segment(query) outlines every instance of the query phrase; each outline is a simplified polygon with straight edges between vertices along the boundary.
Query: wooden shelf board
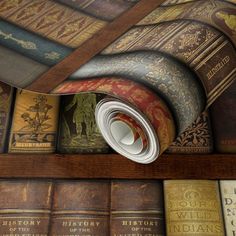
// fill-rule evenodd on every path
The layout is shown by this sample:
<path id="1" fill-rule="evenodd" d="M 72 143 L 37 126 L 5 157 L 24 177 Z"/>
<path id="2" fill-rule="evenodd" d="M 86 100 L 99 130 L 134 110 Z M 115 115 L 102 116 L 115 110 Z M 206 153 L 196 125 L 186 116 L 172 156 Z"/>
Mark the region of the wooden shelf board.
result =
<path id="1" fill-rule="evenodd" d="M 60 178 L 64 179 L 95 178 L 100 178 L 139 179 L 236 179 L 236 154 L 188 155 L 165 154 L 158 158 L 154 163 L 146 165 L 135 163 L 117 154 L 98 154 L 82 155 L 38 154 L 0 154 L 0 178 Z"/>

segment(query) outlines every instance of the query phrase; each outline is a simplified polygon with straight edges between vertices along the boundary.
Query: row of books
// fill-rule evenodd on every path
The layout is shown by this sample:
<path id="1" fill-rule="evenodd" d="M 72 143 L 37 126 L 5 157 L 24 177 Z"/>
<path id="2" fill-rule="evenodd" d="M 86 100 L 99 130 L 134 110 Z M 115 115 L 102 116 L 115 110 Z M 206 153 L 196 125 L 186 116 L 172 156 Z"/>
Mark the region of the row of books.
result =
<path id="1" fill-rule="evenodd" d="M 182 235 L 191 236 L 195 235 L 204 236 L 236 236 L 236 180 L 167 180 L 163 181 L 146 180 L 70 180 L 0 180 L 0 236 L 44 236 L 48 235 L 57 236 L 136 236 L 157 236 L 164 235 L 171 236 Z"/>
<path id="2" fill-rule="evenodd" d="M 0 83 L 0 152 L 27 153 L 51 153 L 56 151 L 62 153 L 105 153 L 109 152 L 109 148 L 99 131 L 94 116 L 96 103 L 106 95 L 90 93 L 60 96 L 38 94 L 20 90 L 14 91 L 13 88 L 3 83 Z M 236 152 L 236 114 L 234 111 L 236 95 L 236 82 L 212 105 L 210 110 L 213 129 L 213 136 L 212 134 L 209 112 L 205 112 L 196 120 L 194 124 L 178 137 L 174 143 L 169 148 L 166 152 L 179 153 L 209 153 L 213 151 L 213 137 L 217 152 Z"/>

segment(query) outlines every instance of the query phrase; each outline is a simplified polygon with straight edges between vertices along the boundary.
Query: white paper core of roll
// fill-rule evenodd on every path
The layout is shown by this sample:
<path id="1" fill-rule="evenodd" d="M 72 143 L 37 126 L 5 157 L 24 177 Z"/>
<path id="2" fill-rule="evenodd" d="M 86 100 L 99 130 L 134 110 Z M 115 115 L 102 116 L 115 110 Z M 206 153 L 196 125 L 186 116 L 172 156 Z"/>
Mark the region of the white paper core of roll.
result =
<path id="1" fill-rule="evenodd" d="M 95 114 L 96 121 L 101 133 L 106 141 L 115 151 L 124 156 L 136 162 L 146 164 L 153 162 L 159 155 L 159 141 L 156 132 L 150 122 L 144 114 L 139 111 L 130 104 L 125 103 L 117 99 L 105 98 L 98 103 L 96 107 Z M 132 132 L 131 127 L 124 122 L 116 119 L 116 115 L 123 114 L 132 118 L 139 124 L 147 138 L 147 145 L 144 146 L 141 137 L 136 140 L 131 132 Z"/>
<path id="2" fill-rule="evenodd" d="M 141 152 L 143 149 L 143 143 L 141 138 L 137 138 L 139 139 L 135 140 L 134 134 L 130 126 L 125 123 L 126 122 L 120 121 L 113 121 L 111 124 L 111 133 L 116 142 L 124 149 L 132 154 L 136 154 L 141 153 Z"/>

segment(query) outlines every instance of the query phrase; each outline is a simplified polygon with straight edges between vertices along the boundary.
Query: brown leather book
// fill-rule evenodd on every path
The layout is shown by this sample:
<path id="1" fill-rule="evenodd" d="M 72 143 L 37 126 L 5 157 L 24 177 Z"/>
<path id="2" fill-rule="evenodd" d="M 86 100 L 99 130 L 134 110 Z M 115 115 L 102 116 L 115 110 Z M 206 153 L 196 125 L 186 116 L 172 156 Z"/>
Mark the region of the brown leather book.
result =
<path id="1" fill-rule="evenodd" d="M 55 183 L 52 211 L 50 234 L 52 236 L 74 235 L 83 236 L 109 236 L 109 220 L 110 198 L 110 181 L 97 181 L 81 180 L 79 181 L 63 181 Z"/>
<path id="2" fill-rule="evenodd" d="M 110 1 L 104 0 L 57 0 L 57 1 L 83 12 L 103 20 L 110 21 L 114 20 L 117 17 L 125 11 L 129 9 L 131 7 L 135 5 L 139 0 L 134 0 L 130 1 L 124 0 L 114 0 Z"/>
<path id="3" fill-rule="evenodd" d="M 22 91 L 18 90 L 16 97 L 13 117 L 10 137 L 9 146 L 9 152 L 20 153 L 50 153 L 55 151 L 56 143 L 57 125 L 58 121 L 59 101 L 59 97 L 41 94 L 32 93 L 27 91 Z"/>
<path id="4" fill-rule="evenodd" d="M 5 147 L 8 132 L 9 124 L 9 120 L 12 105 L 13 89 L 13 88 L 8 85 L 7 85 L 4 83 L 0 82 L 0 153 L 6 151 L 6 145 Z"/>
<path id="5" fill-rule="evenodd" d="M 164 235 L 163 202 L 162 184 L 158 181 L 142 180 L 116 180 L 112 181 L 111 194 L 111 212 L 110 235 L 113 236 L 140 235 Z"/>
<path id="6" fill-rule="evenodd" d="M 169 147 L 166 152 L 169 153 L 175 153 L 192 154 L 197 153 L 211 153 L 213 150 L 213 139 L 210 121 L 209 113 L 207 112 L 203 112 L 190 127 L 189 127 L 178 137 L 176 139 Z"/>
<path id="7" fill-rule="evenodd" d="M 211 115 L 213 130 L 214 140 L 215 144 L 215 148 L 218 152 L 227 153 L 236 153 L 236 111 L 235 113 L 236 107 L 236 82 L 234 82 L 215 102 L 211 107 Z"/>
<path id="8" fill-rule="evenodd" d="M 33 236 L 39 235 L 40 236 L 44 236 L 48 235 L 48 231 L 49 223 L 52 192 L 52 183 L 49 181 L 39 181 L 17 180 L 0 180 L 0 235 L 3 236 L 24 236 L 28 235 Z"/>

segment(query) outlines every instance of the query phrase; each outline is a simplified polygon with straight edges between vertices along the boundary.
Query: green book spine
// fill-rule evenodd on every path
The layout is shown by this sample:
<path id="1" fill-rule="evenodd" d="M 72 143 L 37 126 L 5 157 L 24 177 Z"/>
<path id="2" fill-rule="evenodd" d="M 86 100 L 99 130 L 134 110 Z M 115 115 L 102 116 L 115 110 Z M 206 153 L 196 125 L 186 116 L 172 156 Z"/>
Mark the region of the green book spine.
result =
<path id="1" fill-rule="evenodd" d="M 65 96 L 62 97 L 61 104 L 61 108 L 59 130 L 58 151 L 64 153 L 101 153 L 108 152 L 109 148 L 99 131 L 98 127 L 97 127 L 94 114 L 96 105 L 99 100 L 103 97 L 101 94 L 87 93 L 84 94 L 80 94 Z"/>

